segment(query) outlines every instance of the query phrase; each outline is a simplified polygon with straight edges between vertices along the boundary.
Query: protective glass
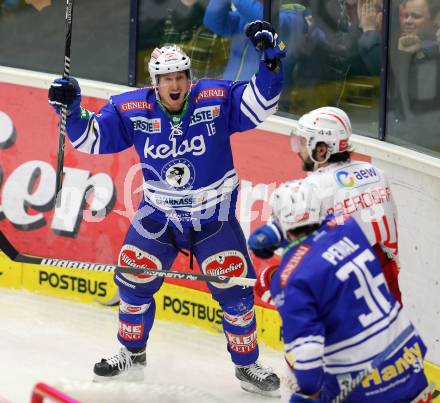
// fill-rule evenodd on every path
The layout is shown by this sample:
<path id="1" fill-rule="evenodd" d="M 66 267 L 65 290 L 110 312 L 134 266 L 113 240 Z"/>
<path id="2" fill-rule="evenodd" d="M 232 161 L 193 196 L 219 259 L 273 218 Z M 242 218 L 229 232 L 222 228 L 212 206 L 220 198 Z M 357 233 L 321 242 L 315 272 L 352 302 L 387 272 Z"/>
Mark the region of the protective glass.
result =
<path id="1" fill-rule="evenodd" d="M 297 129 L 296 127 L 292 130 L 291 134 L 290 139 L 291 148 L 294 153 L 299 153 L 302 147 L 306 146 L 306 139 L 299 134 Z"/>

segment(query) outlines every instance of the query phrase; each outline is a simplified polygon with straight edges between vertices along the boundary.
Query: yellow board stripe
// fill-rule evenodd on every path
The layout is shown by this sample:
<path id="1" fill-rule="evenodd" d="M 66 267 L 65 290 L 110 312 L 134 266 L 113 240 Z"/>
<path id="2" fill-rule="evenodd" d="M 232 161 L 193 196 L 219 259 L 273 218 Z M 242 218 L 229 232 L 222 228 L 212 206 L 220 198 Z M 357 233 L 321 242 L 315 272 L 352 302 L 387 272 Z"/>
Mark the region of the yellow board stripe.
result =
<path id="1" fill-rule="evenodd" d="M 119 299 L 117 288 L 113 281 L 113 273 L 86 270 L 58 268 L 17 263 L 12 262 L 0 252 L 0 287 L 6 288 L 25 289 L 36 293 L 79 302 L 106 305 L 115 307 Z M 214 301 L 209 293 L 171 284 L 165 283 L 155 295 L 156 307 L 156 318 L 162 320 L 168 320 L 202 328 L 211 332 L 222 333 L 222 327 L 221 323 L 222 311 L 218 303 Z M 274 310 L 256 306 L 256 317 L 258 325 L 258 340 L 268 346 L 277 350 L 282 350 L 283 346 L 281 330 L 281 321 L 278 313 Z M 425 371 L 429 380 L 440 387 L 440 366 L 425 360 Z M 435 390 L 434 397 L 440 396 L 439 390 Z M 440 397 L 434 400 L 440 401 Z"/>

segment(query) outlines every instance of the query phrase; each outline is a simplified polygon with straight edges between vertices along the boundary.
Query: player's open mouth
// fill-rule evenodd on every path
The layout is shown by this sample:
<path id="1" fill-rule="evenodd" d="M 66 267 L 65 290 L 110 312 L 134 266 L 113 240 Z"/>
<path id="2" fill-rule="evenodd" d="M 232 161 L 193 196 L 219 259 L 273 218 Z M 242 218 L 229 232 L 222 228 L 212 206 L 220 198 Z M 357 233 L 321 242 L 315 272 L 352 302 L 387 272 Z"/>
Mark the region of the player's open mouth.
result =
<path id="1" fill-rule="evenodd" d="M 177 101 L 180 97 L 180 92 L 176 93 L 170 93 L 170 98 L 175 101 Z"/>

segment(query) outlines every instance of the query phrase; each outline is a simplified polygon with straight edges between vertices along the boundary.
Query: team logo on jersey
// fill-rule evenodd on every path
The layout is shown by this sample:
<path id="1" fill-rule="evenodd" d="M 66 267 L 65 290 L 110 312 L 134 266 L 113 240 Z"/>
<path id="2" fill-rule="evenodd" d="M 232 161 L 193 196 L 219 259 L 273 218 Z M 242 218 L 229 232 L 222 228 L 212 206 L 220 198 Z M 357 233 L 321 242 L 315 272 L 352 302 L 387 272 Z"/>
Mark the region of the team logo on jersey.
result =
<path id="1" fill-rule="evenodd" d="M 80 107 L 80 119 L 89 120 L 91 119 L 92 113 L 86 109 L 82 107 Z"/>
<path id="2" fill-rule="evenodd" d="M 134 266 L 157 270 L 162 270 L 162 264 L 160 260 L 155 256 L 144 251 L 133 245 L 127 244 L 122 247 L 119 255 L 118 264 L 125 267 L 134 267 Z M 137 283 L 147 283 L 152 281 L 156 278 L 155 276 L 139 274 L 133 274 L 123 273 L 122 276 L 128 280 Z"/>
<path id="3" fill-rule="evenodd" d="M 191 116 L 190 122 L 190 126 L 192 126 L 200 123 L 209 122 L 213 120 L 219 116 L 220 114 L 220 105 L 216 105 L 212 106 L 208 106 L 199 108 L 196 108 Z"/>
<path id="4" fill-rule="evenodd" d="M 350 172 L 345 169 L 336 170 L 334 174 L 337 182 L 344 188 L 354 188 L 374 183 L 380 181 L 380 177 L 373 166 L 366 166 L 362 164 L 355 164 L 350 166 L 350 168 L 355 167 L 355 165 L 360 165 L 360 169 L 355 169 Z"/>
<path id="5" fill-rule="evenodd" d="M 409 342 L 394 355 L 392 360 L 388 361 L 388 365 L 386 367 L 374 368 L 371 373 L 364 377 L 361 384 L 363 388 L 367 389 L 371 388 L 375 388 L 379 385 L 386 383 L 395 382 L 397 378 L 405 379 L 405 375 L 408 373 L 418 373 L 423 371 L 423 363 L 424 351 L 422 346 L 412 338 L 413 342 L 412 346 Z"/>
<path id="6" fill-rule="evenodd" d="M 154 105 L 145 101 L 133 100 L 131 101 L 127 101 L 123 103 L 120 104 L 120 110 L 123 112 L 128 112 L 136 110 L 152 110 Z"/>
<path id="7" fill-rule="evenodd" d="M 202 263 L 202 271 L 208 275 L 233 277 L 246 277 L 248 271 L 246 259 L 240 251 L 236 250 L 228 250 L 206 258 Z M 215 283 L 211 284 L 218 288 L 228 288 L 234 286 L 226 283 Z"/>
<path id="8" fill-rule="evenodd" d="M 353 188 L 355 185 L 355 181 L 353 177 L 348 172 L 344 171 L 339 171 L 335 173 L 336 178 L 340 185 L 345 188 Z"/>
<path id="9" fill-rule="evenodd" d="M 189 139 L 183 139 L 178 145 L 174 136 L 170 136 L 171 138 L 169 143 L 153 144 L 150 145 L 150 136 L 147 136 L 144 148 L 144 154 L 145 158 L 150 157 L 154 159 L 166 159 L 170 157 L 178 157 L 187 154 L 191 154 L 195 156 L 203 155 L 206 151 L 206 146 L 203 134 L 194 136 Z"/>
<path id="10" fill-rule="evenodd" d="M 192 186 L 194 182 L 195 178 L 195 169 L 193 165 L 189 160 L 182 158 L 178 159 L 175 159 L 166 164 L 162 169 L 162 177 L 165 182 L 169 185 L 180 190 L 186 189 Z"/>
<path id="11" fill-rule="evenodd" d="M 201 91 L 195 98 L 195 103 L 197 103 L 202 100 L 206 99 L 219 98 L 226 98 L 226 90 L 223 88 L 209 88 Z"/>
<path id="12" fill-rule="evenodd" d="M 148 119 L 144 117 L 133 117 L 129 119 L 133 122 L 133 129 L 136 131 L 140 131 L 142 132 L 151 134 L 156 133 L 160 133 L 161 131 L 161 120 L 160 118 Z"/>

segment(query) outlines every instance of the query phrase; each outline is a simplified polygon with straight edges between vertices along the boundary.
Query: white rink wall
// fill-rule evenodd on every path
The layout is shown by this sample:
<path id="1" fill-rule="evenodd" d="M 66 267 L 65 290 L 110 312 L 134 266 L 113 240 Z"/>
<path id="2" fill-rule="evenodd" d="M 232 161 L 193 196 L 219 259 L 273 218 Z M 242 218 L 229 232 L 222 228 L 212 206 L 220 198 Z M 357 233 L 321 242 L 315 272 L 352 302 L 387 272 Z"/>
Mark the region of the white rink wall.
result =
<path id="1" fill-rule="evenodd" d="M 440 312 L 440 165 L 440 159 L 432 157 L 394 145 L 361 136 L 353 135 L 352 142 L 356 152 L 372 157 L 372 163 L 382 169 L 387 173 L 397 206 L 399 217 L 399 251 L 402 269 L 400 277 L 400 282 L 407 313 L 416 325 L 428 346 L 428 360 L 440 366 Z M 47 74 L 0 66 L 0 82 L 23 85 L 47 89 L 55 76 Z M 83 95 L 106 99 L 111 95 L 132 89 L 133 88 L 87 80 L 79 79 Z M 294 121 L 290 119 L 274 116 L 259 127 L 264 130 L 287 135 Z"/>
<path id="2" fill-rule="evenodd" d="M 440 219 L 440 168 L 437 168 L 437 175 L 432 175 L 432 167 L 425 167 L 430 173 L 423 172 L 407 166 L 402 166 L 385 159 L 373 158 L 373 163 L 387 172 L 398 209 L 399 251 L 402 266 L 400 280 L 404 304 L 411 319 L 415 324 L 428 346 L 427 358 L 438 365 L 440 361 Z"/>

